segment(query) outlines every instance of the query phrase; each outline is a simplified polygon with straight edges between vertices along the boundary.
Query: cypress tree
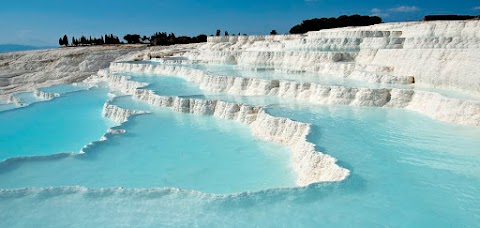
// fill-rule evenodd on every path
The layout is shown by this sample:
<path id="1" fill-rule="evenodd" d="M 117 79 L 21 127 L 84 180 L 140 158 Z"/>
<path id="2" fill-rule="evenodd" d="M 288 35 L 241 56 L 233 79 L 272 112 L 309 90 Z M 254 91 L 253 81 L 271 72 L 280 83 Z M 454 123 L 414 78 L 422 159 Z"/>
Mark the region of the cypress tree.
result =
<path id="1" fill-rule="evenodd" d="M 68 46 L 69 43 L 67 35 L 64 35 L 63 40 L 62 44 L 63 42 L 63 45 Z"/>

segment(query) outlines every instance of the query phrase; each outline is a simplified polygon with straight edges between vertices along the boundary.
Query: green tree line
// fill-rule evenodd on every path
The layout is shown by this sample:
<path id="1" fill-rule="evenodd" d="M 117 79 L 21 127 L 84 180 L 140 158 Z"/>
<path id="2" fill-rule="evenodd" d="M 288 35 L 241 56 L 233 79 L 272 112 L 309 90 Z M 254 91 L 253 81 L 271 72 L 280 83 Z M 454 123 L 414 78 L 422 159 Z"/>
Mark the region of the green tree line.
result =
<path id="1" fill-rule="evenodd" d="M 311 31 L 318 31 L 324 29 L 328 29 L 344 27 L 351 26 L 367 26 L 382 23 L 382 19 L 377 16 L 363 16 L 356 14 L 351 16 L 343 15 L 336 18 L 333 17 L 329 18 L 317 18 L 305 20 L 300 24 L 296 25 L 289 30 L 290 34 L 300 34 L 305 33 Z"/>
<path id="2" fill-rule="evenodd" d="M 159 45 L 170 45 L 179 44 L 198 43 L 207 41 L 207 35 L 199 35 L 194 37 L 184 36 L 180 36 L 178 37 L 173 33 L 168 34 L 164 32 L 160 32 L 148 37 L 137 34 L 128 34 L 123 37 L 125 42 L 122 41 L 116 36 L 112 34 L 99 37 L 91 37 L 82 36 L 78 39 L 73 36 L 70 42 L 67 35 L 65 35 L 59 39 L 59 46 L 85 46 L 102 45 L 125 44 L 125 43 L 132 44 L 149 44 L 154 46 Z"/>
<path id="3" fill-rule="evenodd" d="M 109 35 L 107 34 L 98 38 L 94 37 L 92 39 L 92 36 L 88 37 L 82 36 L 78 39 L 74 37 L 73 36 L 70 42 L 69 41 L 68 36 L 66 35 L 59 39 L 59 45 L 62 46 L 88 46 L 95 45 L 116 44 L 121 44 L 121 43 L 118 37 L 111 34 Z"/>

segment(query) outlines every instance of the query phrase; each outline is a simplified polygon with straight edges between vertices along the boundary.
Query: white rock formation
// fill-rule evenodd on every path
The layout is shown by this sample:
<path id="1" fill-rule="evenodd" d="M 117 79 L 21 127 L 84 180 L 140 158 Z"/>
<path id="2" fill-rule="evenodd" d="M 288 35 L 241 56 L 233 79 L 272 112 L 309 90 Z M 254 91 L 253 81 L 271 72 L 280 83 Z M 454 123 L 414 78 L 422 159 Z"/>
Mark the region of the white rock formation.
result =
<path id="1" fill-rule="evenodd" d="M 103 107 L 102 114 L 103 116 L 121 124 L 127 122 L 129 117 L 135 115 L 145 114 L 149 113 L 145 111 L 133 110 L 125 109 L 111 104 L 108 102 L 106 102 Z"/>
<path id="2" fill-rule="evenodd" d="M 13 93 L 21 91 L 33 91 L 37 88 L 57 84 L 77 82 L 84 80 L 88 83 L 104 82 L 109 87 L 155 106 L 171 108 L 176 111 L 212 116 L 237 121 L 248 125 L 256 137 L 283 145 L 289 148 L 292 154 L 294 171 L 298 174 L 297 185 L 304 186 L 315 182 L 344 180 L 350 172 L 338 166 L 335 159 L 318 151 L 305 139 L 310 132 L 310 125 L 285 118 L 271 116 L 260 107 L 210 100 L 160 96 L 149 90 L 143 89 L 147 84 L 132 81 L 129 77 L 112 74 L 116 72 L 127 72 L 177 76 L 198 84 L 202 90 L 238 95 L 275 96 L 305 102 L 328 105 L 333 104 L 396 108 L 403 108 L 421 113 L 439 120 L 460 124 L 480 126 L 480 99 L 460 99 L 443 94 L 416 89 L 400 89 L 396 84 L 413 84 L 428 87 L 467 91 L 474 95 L 480 95 L 480 21 L 466 21 L 389 23 L 371 26 L 342 28 L 312 32 L 300 35 L 209 37 L 206 44 L 177 45 L 172 47 L 92 47 L 0 54 L 0 98 L 6 98 Z M 207 63 L 235 64 L 240 69 L 294 72 L 315 72 L 320 74 L 376 83 L 370 88 L 326 85 L 304 82 L 214 75 L 204 71 L 182 66 L 198 62 Z M 126 121 L 128 117 L 142 112 L 124 109 L 106 102 L 102 115 L 120 123 Z M 132 64 L 124 61 L 153 60 L 158 64 Z M 54 95 L 36 92 L 38 97 L 49 98 Z M 113 60 L 117 60 L 107 69 L 94 73 L 108 65 Z"/>
<path id="3" fill-rule="evenodd" d="M 106 82 L 108 87 L 114 90 L 117 90 L 128 94 L 132 94 L 137 88 L 140 88 L 148 85 L 148 83 L 143 83 L 130 80 L 129 81 L 130 77 L 118 76 L 119 77 L 110 75 L 110 72 L 106 70 L 100 70 L 96 75 L 92 75 L 83 82 L 93 84 L 101 82 Z"/>
<path id="4" fill-rule="evenodd" d="M 234 95 L 241 95 L 260 96 L 264 95 L 284 97 L 317 104 L 330 105 L 335 104 L 359 106 L 402 108 L 409 109 L 439 120 L 458 124 L 480 126 L 480 101 L 459 99 L 445 96 L 437 93 L 407 89 L 383 88 L 379 89 L 369 88 L 355 88 L 340 86 L 329 86 L 312 83 L 276 80 L 222 76 L 211 75 L 203 71 L 179 66 L 121 63 L 112 63 L 109 71 L 103 71 L 99 74 L 102 79 L 123 92 L 131 94 L 134 89 L 146 85 L 130 81 L 128 76 L 110 76 L 112 72 L 122 72 L 145 73 L 152 75 L 168 75 L 181 77 L 199 85 L 201 89 L 212 92 L 222 92 Z"/>
<path id="5" fill-rule="evenodd" d="M 121 83 L 115 88 L 122 92 L 132 94 L 134 98 L 145 101 L 151 105 L 155 106 L 172 108 L 174 111 L 181 112 L 204 115 L 211 115 L 216 117 L 240 122 L 249 125 L 254 135 L 258 138 L 280 144 L 288 147 L 292 153 L 293 167 L 298 176 L 297 181 L 297 185 L 304 186 L 317 182 L 326 181 L 337 181 L 342 180 L 349 175 L 349 171 L 336 165 L 336 159 L 328 155 L 315 151 L 314 145 L 306 141 L 306 137 L 310 132 L 310 125 L 285 118 L 275 117 L 264 112 L 261 107 L 256 107 L 225 102 L 221 101 L 174 97 L 169 97 L 156 95 L 152 90 L 138 89 L 132 90 L 131 84 L 125 83 Z M 106 103 L 103 110 L 103 115 L 118 122 L 123 122 L 127 120 L 130 115 L 141 114 L 141 112 L 123 109 L 113 105 Z M 112 80 L 117 81 L 118 76 L 111 76 L 105 75 L 100 78 L 95 78 L 95 80 Z M 129 80 L 125 76 L 123 80 Z"/>
<path id="6" fill-rule="evenodd" d="M 143 100 L 154 106 L 169 107 L 176 111 L 213 116 L 236 121 L 249 125 L 256 137 L 287 146 L 292 153 L 293 167 L 298 175 L 297 184 L 301 186 L 316 182 L 341 180 L 348 176 L 349 171 L 338 166 L 334 158 L 316 151 L 313 144 L 309 143 L 306 138 L 310 131 L 310 125 L 284 118 L 275 117 L 265 113 L 261 107 L 250 106 L 212 100 L 160 96 L 149 90 L 141 89 L 145 84 L 131 81 L 129 77 L 111 74 L 124 72 L 176 76 L 195 83 L 203 90 L 238 95 L 265 96 L 275 96 L 318 104 L 334 104 L 396 108 L 403 108 L 421 113 L 439 120 L 460 124 L 480 126 L 480 101 L 473 99 L 460 99 L 437 93 L 414 89 L 401 89 L 390 86 L 366 88 L 341 86 L 333 86 L 293 81 L 214 75 L 204 71 L 181 66 L 198 62 L 228 64 L 236 64 L 238 69 L 283 71 L 290 72 L 314 72 L 382 84 L 418 84 L 426 86 L 469 91 L 480 95 L 480 77 L 477 73 L 480 59 L 478 55 L 479 42 L 478 21 L 462 22 L 395 23 L 355 28 L 344 28 L 313 32 L 303 35 L 210 37 L 207 43 L 189 51 L 173 54 L 189 58 L 166 58 L 154 59 L 158 64 L 139 64 L 120 62 L 112 63 L 110 68 L 88 79 L 93 82 L 105 81 L 110 87 L 128 94 L 132 94 L 135 99 Z M 142 57 L 136 59 L 151 59 L 153 55 L 147 52 Z M 122 116 L 118 111 L 115 115 Z"/>
<path id="7" fill-rule="evenodd" d="M 167 58 L 172 56 L 184 54 L 184 53 L 197 48 L 202 44 L 200 43 L 196 43 L 192 44 L 173 45 L 169 46 L 156 46 L 146 47 L 139 50 L 140 51 L 131 52 L 116 59 L 116 61 L 134 61 L 149 60 L 162 59 Z"/>
<path id="8" fill-rule="evenodd" d="M 79 82 L 95 73 L 100 69 L 105 68 L 114 60 L 131 52 L 135 52 L 146 48 L 139 46 L 110 46 L 108 47 L 92 47 L 64 48 L 45 50 L 6 53 L 0 54 L 0 99 L 7 99 L 9 95 L 18 92 L 33 91 L 38 88 L 59 84 L 65 84 Z"/>
<path id="9" fill-rule="evenodd" d="M 36 89 L 34 91 L 34 95 L 44 100 L 50 100 L 56 97 L 58 97 L 61 95 L 57 93 L 49 93 Z"/>
<path id="10" fill-rule="evenodd" d="M 356 79 L 386 83 L 409 83 L 413 82 L 440 88 L 451 88 L 471 91 L 478 94 L 480 90 L 480 75 L 477 70 L 480 63 L 480 24 L 478 20 L 469 21 L 410 22 L 406 23 L 391 23 L 362 27 L 341 28 L 308 33 L 304 35 L 280 36 L 216 37 L 209 37 L 208 43 L 184 55 L 194 60 L 199 60 L 211 63 L 223 63 L 243 65 L 265 65 L 298 70 L 303 70 L 347 77 L 351 76 Z"/>

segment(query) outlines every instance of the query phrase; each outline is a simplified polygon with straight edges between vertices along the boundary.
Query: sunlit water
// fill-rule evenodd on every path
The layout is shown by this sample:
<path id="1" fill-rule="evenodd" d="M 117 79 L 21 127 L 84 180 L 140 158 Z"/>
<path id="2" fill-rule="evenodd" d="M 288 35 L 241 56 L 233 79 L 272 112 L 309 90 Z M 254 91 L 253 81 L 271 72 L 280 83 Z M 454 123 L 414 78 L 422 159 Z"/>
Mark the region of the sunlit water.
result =
<path id="1" fill-rule="evenodd" d="M 289 154 L 287 150 L 277 145 L 255 140 L 246 126 L 234 122 L 207 117 L 176 113 L 167 109 L 160 109 L 149 115 L 138 116 L 123 126 L 127 133 L 119 135 L 107 135 L 108 141 L 98 142 L 83 151 L 87 153 L 73 156 L 55 157 L 38 160 L 26 160 L 16 161 L 1 167 L 0 188 L 11 188 L 65 186 L 79 185 L 94 188 L 122 187 L 129 188 L 164 187 L 176 187 L 186 189 L 195 189 L 207 192 L 222 193 L 240 192 L 246 190 L 257 190 L 275 187 L 294 187 L 294 178 L 289 165 Z"/>
<path id="2" fill-rule="evenodd" d="M 88 91 L 82 91 L 75 93 L 71 93 L 47 102 L 43 102 L 33 103 L 28 106 L 11 110 L 0 112 L 0 160 L 17 157 L 40 155 L 48 155 L 57 153 L 78 152 L 88 143 L 99 139 L 106 131 L 111 124 L 101 114 L 104 102 L 108 99 L 107 94 L 108 90 L 104 89 L 95 89 Z"/>
<path id="3" fill-rule="evenodd" d="M 117 97 L 111 103 L 125 108 L 150 111 L 151 114 L 137 116 L 118 128 L 125 129 L 126 134 L 106 134 L 107 140 L 90 144 L 83 154 L 68 154 L 8 160 L 0 164 L 0 217 L 0 227 L 30 227 L 34 226 L 61 227 L 177 226 L 292 227 L 474 227 L 480 224 L 480 129 L 443 123 L 409 111 L 397 109 L 332 106 L 313 106 L 273 98 L 257 97 L 242 97 L 206 93 L 194 85 L 176 77 L 154 77 L 143 75 L 130 75 L 134 80 L 152 83 L 147 88 L 165 96 L 178 96 L 225 100 L 265 106 L 267 113 L 313 124 L 308 140 L 316 144 L 317 149 L 338 159 L 338 164 L 350 170 L 352 174 L 342 182 L 314 184 L 303 188 L 294 188 L 295 176 L 292 172 L 289 152 L 284 147 L 253 138 L 247 126 L 231 121 L 202 116 L 178 113 L 165 108 L 156 108 L 127 96 Z M 12 152 L 1 152 L 2 159 L 76 151 L 99 138 L 113 124 L 101 116 L 101 107 L 107 99 L 107 89 L 72 92 L 48 102 L 35 103 L 27 107 L 0 112 L 1 149 L 10 148 Z M 74 129 L 83 132 L 88 127 L 88 137 L 59 135 Z M 45 141 L 51 143 L 39 151 L 34 146 Z M 57 125 L 58 116 L 73 116 Z M 39 129 L 27 129 L 34 125 Z"/>

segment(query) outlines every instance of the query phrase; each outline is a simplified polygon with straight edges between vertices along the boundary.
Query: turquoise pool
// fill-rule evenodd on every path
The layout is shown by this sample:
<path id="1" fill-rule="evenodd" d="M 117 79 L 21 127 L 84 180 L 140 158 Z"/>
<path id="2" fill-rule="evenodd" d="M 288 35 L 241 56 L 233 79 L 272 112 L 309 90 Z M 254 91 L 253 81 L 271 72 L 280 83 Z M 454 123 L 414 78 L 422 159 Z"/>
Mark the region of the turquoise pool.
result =
<path id="1" fill-rule="evenodd" d="M 58 87 L 65 94 L 50 101 L 33 103 L 28 106 L 0 112 L 0 206 L 0 226 L 5 227 L 93 227 L 146 226 L 193 227 L 229 226 L 236 227 L 451 227 L 476 227 L 480 222 L 480 129 L 440 122 L 410 111 L 399 109 L 340 106 L 321 106 L 271 97 L 242 97 L 218 93 L 214 94 L 200 90 L 196 85 L 174 77 L 130 74 L 132 80 L 151 83 L 145 89 L 154 90 L 157 95 L 215 99 L 260 106 L 269 114 L 311 124 L 312 128 L 307 140 L 315 144 L 317 150 L 330 155 L 338 160 L 338 165 L 351 171 L 351 175 L 341 182 L 316 183 L 305 187 L 296 187 L 290 152 L 286 147 L 255 138 L 247 125 L 214 117 L 174 112 L 167 108 L 153 107 L 128 95 L 114 98 L 110 103 L 128 109 L 149 111 L 150 113 L 135 116 L 121 126 L 101 116 L 104 103 L 110 99 L 107 88 L 95 88 L 77 91 Z M 109 128 L 127 130 L 124 134 L 106 133 Z M 55 87 L 44 91 L 55 92 Z M 104 135 L 107 140 L 99 140 Z"/>

